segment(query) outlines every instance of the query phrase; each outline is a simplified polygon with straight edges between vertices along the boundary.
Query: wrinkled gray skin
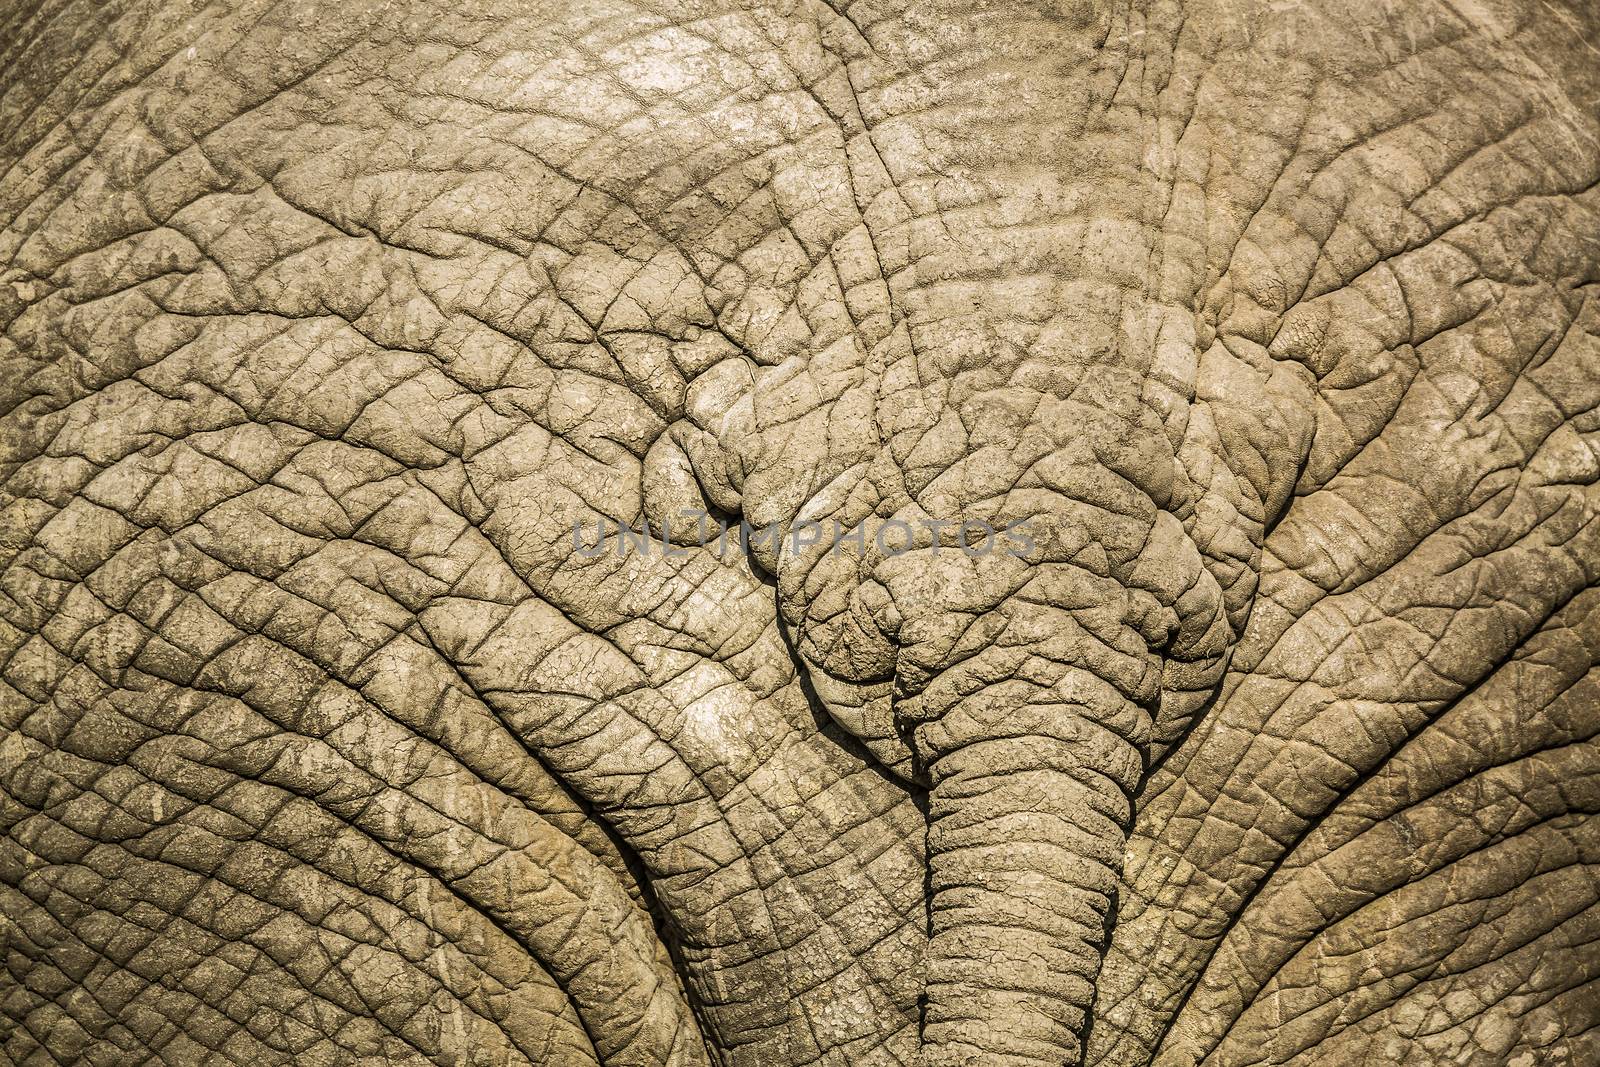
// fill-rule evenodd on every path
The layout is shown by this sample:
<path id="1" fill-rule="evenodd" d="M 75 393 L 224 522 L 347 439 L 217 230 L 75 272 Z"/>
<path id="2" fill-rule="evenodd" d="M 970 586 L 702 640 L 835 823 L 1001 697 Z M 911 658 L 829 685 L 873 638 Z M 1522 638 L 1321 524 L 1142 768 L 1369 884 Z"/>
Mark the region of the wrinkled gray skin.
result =
<path id="1" fill-rule="evenodd" d="M 1582 0 L 910 4 L 316 3 L 49 2 L 8 5 L 0 32 L 0 304 L 3 423 L 0 1057 L 12 1063 L 801 1065 L 1594 1064 L 1600 1053 L 1600 216 L 1600 17 Z M 840 551 L 757 539 L 747 551 L 577 552 L 571 530 L 600 516 L 659 534 L 684 507 L 788 530 L 811 520 L 858 535 Z M 1031 554 L 961 552 L 957 522 L 1033 528 Z M 897 554 L 875 545 L 894 522 L 950 524 Z"/>

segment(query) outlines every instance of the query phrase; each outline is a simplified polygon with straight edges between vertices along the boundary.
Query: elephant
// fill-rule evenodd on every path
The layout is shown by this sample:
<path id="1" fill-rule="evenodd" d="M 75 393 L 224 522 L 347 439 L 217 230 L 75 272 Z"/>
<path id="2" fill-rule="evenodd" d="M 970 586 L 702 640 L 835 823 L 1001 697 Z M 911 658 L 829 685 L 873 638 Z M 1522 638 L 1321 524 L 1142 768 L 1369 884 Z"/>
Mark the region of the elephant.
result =
<path id="1" fill-rule="evenodd" d="M 0 1057 L 9 1063 L 752 1067 L 1600 1064 L 1600 133 L 1600 10 L 1584 0 L 930 0 L 926 3 L 600 0 L 18 0 L 0 14 L 0 447 L 0 820 Z"/>

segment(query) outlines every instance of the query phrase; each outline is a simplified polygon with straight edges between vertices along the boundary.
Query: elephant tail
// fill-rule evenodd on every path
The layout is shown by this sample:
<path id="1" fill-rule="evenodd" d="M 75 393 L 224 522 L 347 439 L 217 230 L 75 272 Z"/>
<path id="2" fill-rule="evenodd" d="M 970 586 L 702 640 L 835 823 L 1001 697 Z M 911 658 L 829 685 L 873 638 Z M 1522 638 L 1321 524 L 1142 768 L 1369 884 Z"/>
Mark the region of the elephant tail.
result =
<path id="1" fill-rule="evenodd" d="M 922 1067 L 1037 1067 L 1079 1063 L 1124 853 L 1133 795 L 1142 766 L 1139 748 L 1085 704 L 1061 704 L 1032 698 L 1021 704 L 1007 689 L 1030 688 L 1009 682 L 977 694 L 918 731 L 919 748 L 929 756 L 928 858 L 931 888 Z"/>

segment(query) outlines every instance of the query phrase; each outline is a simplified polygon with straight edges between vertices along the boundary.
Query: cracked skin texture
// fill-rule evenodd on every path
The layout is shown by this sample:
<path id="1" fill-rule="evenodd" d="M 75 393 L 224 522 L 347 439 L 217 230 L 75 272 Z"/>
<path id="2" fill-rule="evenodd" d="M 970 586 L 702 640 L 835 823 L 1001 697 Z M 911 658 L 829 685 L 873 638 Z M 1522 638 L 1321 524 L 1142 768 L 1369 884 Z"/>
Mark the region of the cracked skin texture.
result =
<path id="1" fill-rule="evenodd" d="M 12 4 L 0 16 L 0 559 L 0 1059 L 17 1064 L 1043 1065 L 1476 1064 L 1535 1067 L 1600 1063 L 1600 24 L 1587 4 L 1515 2 L 876 4 L 265 3 L 211 6 L 166 2 Z M 642 531 L 705 504 L 758 525 L 834 521 L 865 536 L 838 554 L 758 541 L 748 553 L 580 554 L 570 531 L 599 515 Z M 949 527 L 894 556 L 872 546 L 892 521 L 1035 523 L 1032 558 L 964 555 Z"/>

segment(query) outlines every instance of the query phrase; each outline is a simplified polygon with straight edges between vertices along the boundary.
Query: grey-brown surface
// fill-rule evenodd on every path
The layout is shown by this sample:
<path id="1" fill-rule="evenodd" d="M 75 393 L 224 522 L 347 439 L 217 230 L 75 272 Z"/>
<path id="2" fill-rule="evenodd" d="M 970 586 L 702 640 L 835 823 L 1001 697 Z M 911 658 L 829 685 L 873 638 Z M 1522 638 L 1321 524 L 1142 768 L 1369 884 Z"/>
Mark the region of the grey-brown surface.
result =
<path id="1" fill-rule="evenodd" d="M 426 0 L 11 2 L 0 16 L 0 826 L 0 1058 L 11 1064 L 951 1067 L 1600 1063 L 1600 12 L 1587 0 L 995 0 L 989 3 Z"/>

